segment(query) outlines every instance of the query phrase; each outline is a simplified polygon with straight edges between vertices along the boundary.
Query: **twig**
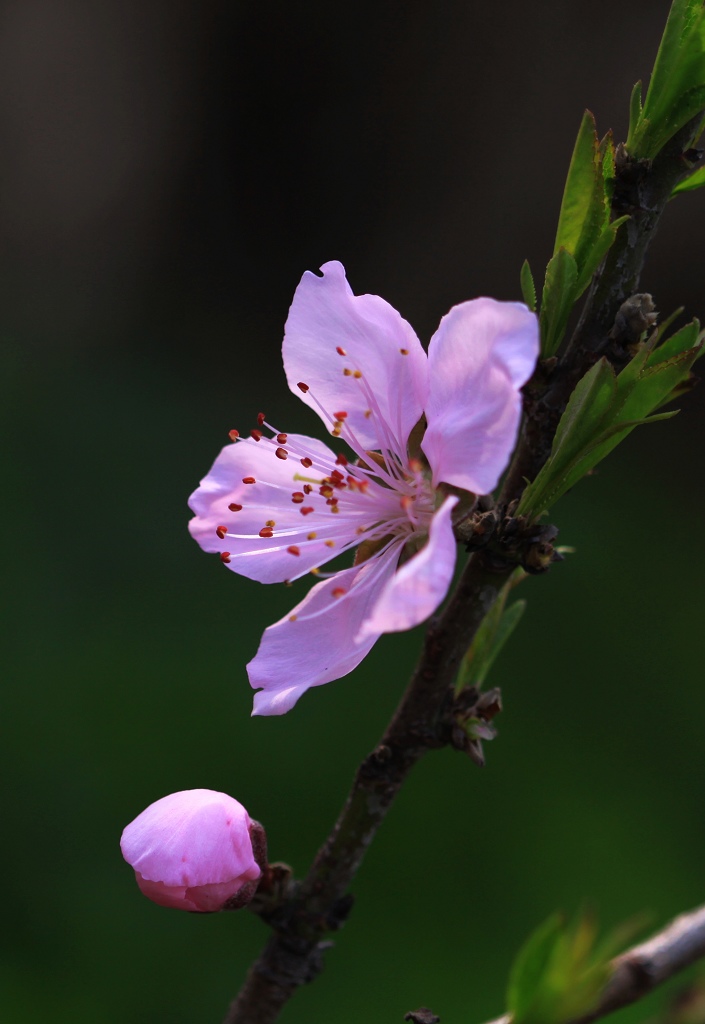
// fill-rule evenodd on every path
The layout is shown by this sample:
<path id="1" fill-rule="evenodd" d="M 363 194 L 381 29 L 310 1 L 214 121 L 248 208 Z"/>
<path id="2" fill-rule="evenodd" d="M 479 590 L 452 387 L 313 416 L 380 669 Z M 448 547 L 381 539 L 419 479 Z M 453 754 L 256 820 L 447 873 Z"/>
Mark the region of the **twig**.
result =
<path id="1" fill-rule="evenodd" d="M 589 1013 L 573 1020 L 567 1024 L 589 1024 L 639 1000 L 705 955 L 705 906 L 679 916 L 663 930 L 644 943 L 634 947 L 612 961 L 612 972 L 595 1009 Z M 511 1024 L 512 1019 L 509 1014 L 493 1020 L 490 1024 Z"/>
<path id="2" fill-rule="evenodd" d="M 484 549 L 471 558 L 442 616 L 428 627 L 420 660 L 406 692 L 378 747 L 362 762 L 337 822 L 316 857 L 307 877 L 291 898 L 259 913 L 274 931 L 227 1014 L 224 1024 L 272 1024 L 296 989 L 314 978 L 320 970 L 324 936 L 342 925 L 353 902 L 345 895 L 368 847 L 413 765 L 429 750 L 449 744 L 452 733 L 451 688 L 461 659 L 515 566 L 494 561 Z M 547 457 L 560 414 L 574 385 L 604 348 L 618 308 L 636 287 L 645 251 L 673 187 L 686 170 L 680 152 L 693 131 L 692 124 L 682 131 L 650 166 L 640 166 L 629 232 L 623 230 L 592 287 L 580 324 L 559 367 L 549 378 L 541 367 L 527 393 L 525 427 L 500 498 L 500 505 L 520 495 L 526 477 L 533 478 Z M 624 203 L 630 195 L 626 181 L 617 181 L 617 194 Z"/>

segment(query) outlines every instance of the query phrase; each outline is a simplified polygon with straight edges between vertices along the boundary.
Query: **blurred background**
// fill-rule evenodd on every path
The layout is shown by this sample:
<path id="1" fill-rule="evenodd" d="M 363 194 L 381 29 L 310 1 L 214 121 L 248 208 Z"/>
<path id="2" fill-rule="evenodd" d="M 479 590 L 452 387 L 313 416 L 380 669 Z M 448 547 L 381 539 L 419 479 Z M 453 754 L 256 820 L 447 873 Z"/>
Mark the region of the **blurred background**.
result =
<path id="1" fill-rule="evenodd" d="M 187 535 L 186 501 L 234 426 L 248 430 L 260 408 L 283 430 L 316 431 L 318 422 L 285 388 L 279 349 L 288 306 L 302 272 L 333 258 L 344 261 L 354 291 L 383 294 L 427 340 L 451 304 L 482 294 L 517 300 L 521 262 L 528 256 L 539 280 L 551 251 L 564 177 L 583 108 L 590 105 L 601 128 L 625 137 L 629 92 L 636 78 L 648 76 L 668 8 L 667 2 L 592 0 L 305 3 L 210 0 L 5 0 L 0 7 L 0 260 L 5 571 L 1 769 L 3 781 L 1 1019 L 12 1024 L 218 1023 L 267 933 L 251 914 L 191 916 L 158 908 L 140 896 L 117 847 L 121 830 L 145 805 L 171 791 L 204 786 L 233 793 L 267 827 L 272 855 L 303 873 L 333 820 L 357 764 L 381 734 L 415 660 L 421 634 L 385 637 L 355 675 L 310 693 L 283 719 L 250 719 L 251 695 L 244 668 L 265 626 L 283 614 L 303 593 L 241 580 L 202 553 Z M 358 906 L 328 955 L 324 975 L 289 1004 L 284 1023 L 394 1021 L 422 1003 L 448 1021 L 476 1024 L 502 1011 L 508 966 L 523 938 L 554 909 L 592 905 L 606 927 L 646 909 L 654 927 L 705 898 L 703 728 L 703 395 L 696 390 L 677 419 L 638 432 L 554 510 L 562 541 L 578 550 L 545 577 L 524 583 L 529 611 L 492 674 L 506 701 L 484 771 L 447 750 L 418 765 L 354 885 Z M 662 310 L 705 316 L 702 265 L 705 194 L 681 196 L 668 210 L 642 279 Z M 637 1022 L 654 1016 L 664 994 L 614 1019 Z"/>

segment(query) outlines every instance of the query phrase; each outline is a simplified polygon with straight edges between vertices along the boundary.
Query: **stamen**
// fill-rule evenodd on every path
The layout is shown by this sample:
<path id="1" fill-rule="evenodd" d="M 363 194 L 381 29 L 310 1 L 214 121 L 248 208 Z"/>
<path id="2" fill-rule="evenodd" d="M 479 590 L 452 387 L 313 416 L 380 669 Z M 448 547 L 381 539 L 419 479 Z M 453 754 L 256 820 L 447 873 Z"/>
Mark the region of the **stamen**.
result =
<path id="1" fill-rule="evenodd" d="M 304 393 L 308 392 L 309 388 L 309 385 L 303 382 L 297 382 L 297 387 Z"/>
<path id="2" fill-rule="evenodd" d="M 282 445 L 286 444 L 288 437 L 287 433 L 278 433 L 276 437 L 278 444 Z"/>
<path id="3" fill-rule="evenodd" d="M 313 464 L 312 459 L 308 458 L 309 457 L 305 457 L 300 460 L 301 464 L 305 468 L 310 468 Z"/>
<path id="4" fill-rule="evenodd" d="M 276 457 L 282 460 L 286 460 L 288 457 L 288 452 L 283 447 L 278 447 L 275 452 Z"/>
<path id="5" fill-rule="evenodd" d="M 353 371 L 348 368 L 344 368 L 343 373 L 344 376 L 352 376 Z"/>
<path id="6" fill-rule="evenodd" d="M 216 527 L 216 534 L 220 540 L 224 539 L 228 531 L 228 527 L 224 525 L 220 525 Z"/>
<path id="7" fill-rule="evenodd" d="M 335 598 L 340 598 L 346 594 L 346 589 L 341 587 L 337 587 L 332 590 L 332 596 Z"/>
<path id="8" fill-rule="evenodd" d="M 372 409 L 366 409 L 364 413 L 365 418 L 369 419 L 372 415 Z"/>
<path id="9" fill-rule="evenodd" d="M 352 374 L 354 378 L 359 379 L 363 376 L 361 371 L 357 370 L 355 370 Z"/>
<path id="10" fill-rule="evenodd" d="M 401 352 L 399 353 L 405 356 L 409 354 L 409 350 L 402 348 L 399 351 Z"/>
<path id="11" fill-rule="evenodd" d="M 255 478 L 251 476 L 249 476 L 241 479 L 244 484 L 255 484 L 256 482 Z"/>
<path id="12" fill-rule="evenodd" d="M 307 483 L 308 484 L 304 484 L 303 491 L 304 489 L 304 493 L 308 495 L 308 494 L 312 493 L 313 488 L 312 485 Z"/>
<path id="13" fill-rule="evenodd" d="M 264 425 L 266 417 L 264 413 L 260 412 L 257 416 L 258 425 L 260 426 Z"/>
<path id="14" fill-rule="evenodd" d="M 230 511 L 235 512 L 242 510 L 243 506 L 241 504 L 235 503 L 233 502 L 228 505 L 228 507 Z"/>
<path id="15" fill-rule="evenodd" d="M 252 429 L 250 432 L 250 437 L 254 440 L 258 442 L 262 439 L 262 431 L 258 429 Z"/>
<path id="16" fill-rule="evenodd" d="M 344 349 L 340 346 L 336 346 L 336 351 L 339 355 L 344 356 L 347 354 L 345 349 Z"/>
<path id="17" fill-rule="evenodd" d="M 220 553 L 220 558 L 222 562 L 226 564 L 231 562 L 230 552 L 225 551 Z"/>
<path id="18" fill-rule="evenodd" d="M 299 504 L 304 501 L 304 492 L 294 492 L 291 499 L 293 503 Z"/>
<path id="19" fill-rule="evenodd" d="M 300 556 L 300 551 L 299 547 L 295 545 L 292 545 L 287 548 L 287 551 L 294 556 Z"/>
<path id="20" fill-rule="evenodd" d="M 310 574 L 316 576 L 320 574 L 320 570 L 316 567 L 315 567 L 310 570 Z"/>
<path id="21" fill-rule="evenodd" d="M 239 430 L 233 429 L 229 431 L 229 436 L 232 441 L 236 441 L 240 436 Z"/>
<path id="22" fill-rule="evenodd" d="M 291 622 L 295 622 L 297 619 L 297 615 L 295 614 L 293 614 L 289 616 L 289 621 Z"/>
<path id="23" fill-rule="evenodd" d="M 348 414 L 346 411 L 333 412 L 333 417 L 337 420 L 344 420 L 347 418 Z"/>
<path id="24" fill-rule="evenodd" d="M 320 487 L 319 492 L 323 497 L 329 499 L 333 496 L 334 492 L 333 488 L 327 484 Z"/>
<path id="25" fill-rule="evenodd" d="M 326 547 L 332 548 L 335 546 L 335 542 L 331 539 L 324 541 Z"/>
<path id="26" fill-rule="evenodd" d="M 316 539 L 317 538 L 317 534 L 316 532 L 312 532 L 307 535 L 307 539 L 311 541 Z"/>
<path id="27" fill-rule="evenodd" d="M 344 466 L 348 466 L 348 459 L 343 454 L 339 454 L 336 459 L 336 465 Z"/>
<path id="28" fill-rule="evenodd" d="M 272 538 L 273 534 L 273 531 L 271 527 L 263 527 L 259 532 L 259 536 L 264 539 Z"/>
<path id="29" fill-rule="evenodd" d="M 273 520 L 267 520 L 265 524 L 266 527 L 273 528 L 276 526 L 276 522 Z"/>
<path id="30" fill-rule="evenodd" d="M 300 510 L 301 514 L 305 516 L 315 511 L 313 507 L 306 506 L 302 506 Z"/>

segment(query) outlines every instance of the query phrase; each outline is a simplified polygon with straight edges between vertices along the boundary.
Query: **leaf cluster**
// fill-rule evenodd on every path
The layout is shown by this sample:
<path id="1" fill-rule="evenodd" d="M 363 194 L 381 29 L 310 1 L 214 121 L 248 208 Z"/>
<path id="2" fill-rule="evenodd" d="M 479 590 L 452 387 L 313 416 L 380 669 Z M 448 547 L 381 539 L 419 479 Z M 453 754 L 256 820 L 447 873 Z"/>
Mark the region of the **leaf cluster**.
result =
<path id="1" fill-rule="evenodd" d="M 494 661 L 518 624 L 527 605 L 525 600 L 516 601 L 506 608 L 509 593 L 527 574 L 519 567 L 503 587 L 489 612 L 485 616 L 462 662 L 455 686 L 456 695 L 469 686 L 480 690 L 484 684 Z"/>
<path id="2" fill-rule="evenodd" d="M 643 103 L 641 82 L 637 82 L 633 90 L 630 107 L 630 124 L 626 147 L 630 155 L 635 159 L 652 160 L 674 134 L 705 110 L 705 8 L 702 0 L 673 0 L 651 76 L 647 93 Z M 696 139 L 702 129 L 702 122 L 692 138 Z"/>
<path id="3" fill-rule="evenodd" d="M 576 141 L 565 185 L 553 255 L 547 266 L 540 308 L 541 354 L 544 359 L 553 356 L 561 344 L 573 305 L 583 293 L 615 240 L 618 229 L 627 217 L 610 221 L 611 202 L 614 178 L 614 144 L 610 132 L 600 141 L 597 135 L 594 116 L 587 110 L 583 117 Z M 522 291 L 527 305 L 536 309 L 536 292 L 529 265 L 525 261 L 521 274 Z"/>
<path id="4" fill-rule="evenodd" d="M 557 429 L 549 458 L 533 482 L 527 485 L 516 513 L 537 518 L 589 472 L 637 426 L 673 416 L 677 410 L 660 413 L 656 411 L 687 389 L 691 366 L 703 351 L 703 338 L 698 321 L 694 320 L 660 344 L 663 328 L 646 342 L 642 342 L 633 358 L 618 375 L 605 357 L 596 362 L 580 381 L 571 396 Z"/>
<path id="5" fill-rule="evenodd" d="M 598 943 L 596 924 L 591 914 L 582 914 L 573 922 L 567 924 L 557 912 L 535 930 L 518 953 L 511 969 L 507 993 L 507 1007 L 513 1024 L 559 1024 L 587 1013 L 595 1007 L 611 971 L 610 960 L 634 931 L 635 923 L 629 923 Z"/>

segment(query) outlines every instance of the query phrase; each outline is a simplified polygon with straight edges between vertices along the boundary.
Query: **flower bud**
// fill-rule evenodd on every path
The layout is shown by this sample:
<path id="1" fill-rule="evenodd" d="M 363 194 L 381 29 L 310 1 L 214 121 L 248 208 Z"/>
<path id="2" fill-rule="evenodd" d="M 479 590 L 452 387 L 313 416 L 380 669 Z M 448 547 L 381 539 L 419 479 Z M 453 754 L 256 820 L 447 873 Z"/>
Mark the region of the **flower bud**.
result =
<path id="1" fill-rule="evenodd" d="M 121 841 L 122 855 L 135 871 L 137 883 L 143 894 L 159 905 L 192 911 L 207 912 L 244 906 L 254 895 L 262 870 L 255 857 L 252 838 L 253 831 L 263 832 L 261 827 L 251 821 L 244 806 L 226 794 L 205 789 L 196 789 L 171 794 L 151 804 L 124 829 Z"/>

